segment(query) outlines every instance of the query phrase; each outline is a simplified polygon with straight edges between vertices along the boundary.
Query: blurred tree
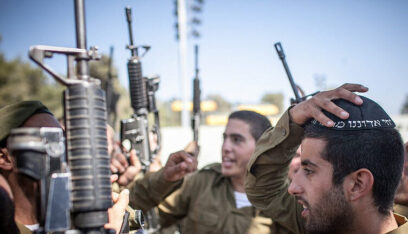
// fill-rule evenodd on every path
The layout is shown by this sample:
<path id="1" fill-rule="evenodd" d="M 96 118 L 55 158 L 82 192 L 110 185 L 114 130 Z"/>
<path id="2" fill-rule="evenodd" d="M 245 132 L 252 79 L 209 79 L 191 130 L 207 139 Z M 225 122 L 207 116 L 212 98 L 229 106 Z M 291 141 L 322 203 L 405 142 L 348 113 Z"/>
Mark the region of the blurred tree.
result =
<path id="1" fill-rule="evenodd" d="M 281 93 L 267 93 L 263 95 L 261 99 L 261 103 L 273 104 L 277 106 L 279 109 L 279 111 L 280 113 L 283 109 L 283 101 L 284 95 Z"/>
<path id="2" fill-rule="evenodd" d="M 216 94 L 211 94 L 206 97 L 206 100 L 212 100 L 216 102 L 217 106 L 217 111 L 220 112 L 227 112 L 227 113 L 231 112 L 232 106 L 229 102 L 220 95 Z"/>
<path id="3" fill-rule="evenodd" d="M 33 67 L 30 63 L 22 61 L 20 58 L 16 58 L 10 61 L 7 61 L 2 53 L 0 53 L 0 107 L 16 102 L 26 100 L 38 100 L 44 103 L 55 115 L 58 118 L 62 116 L 62 90 L 65 88 L 58 84 L 52 79 L 45 76 L 41 68 L 37 67 Z"/>
<path id="4" fill-rule="evenodd" d="M 180 126 L 181 124 L 181 117 L 180 112 L 176 112 L 171 109 L 171 105 L 174 100 L 175 99 L 171 99 L 167 101 L 157 101 L 158 105 L 161 126 L 165 127 L 168 126 Z"/>
<path id="5" fill-rule="evenodd" d="M 117 115 L 116 122 L 111 124 L 117 133 L 120 129 L 120 120 L 126 119 L 130 118 L 133 113 L 131 106 L 129 91 L 124 87 L 122 86 L 117 78 L 117 70 L 115 66 L 112 66 L 111 70 L 112 76 L 112 82 L 114 91 L 119 94 L 119 98 L 117 102 L 116 111 Z M 167 101 L 161 101 L 156 98 L 157 106 L 159 110 L 160 123 L 162 127 L 169 126 L 178 126 L 182 123 L 178 112 L 173 112 L 171 109 L 171 104 L 173 100 Z M 101 59 L 96 61 L 90 61 L 90 76 L 101 80 L 101 85 L 104 90 L 106 90 L 106 85 L 108 84 L 109 62 L 109 56 L 102 54 Z M 154 121 L 153 117 L 150 113 L 149 118 L 149 124 L 152 124 Z M 158 92 L 160 92 L 160 84 L 159 88 Z"/>
<path id="6" fill-rule="evenodd" d="M 408 96 L 407 94 L 401 110 L 401 114 L 408 114 Z"/>
<path id="7" fill-rule="evenodd" d="M 131 108 L 130 102 L 130 98 L 127 90 L 122 86 L 117 78 L 117 68 L 112 65 L 110 69 L 110 61 L 108 55 L 102 54 L 101 59 L 97 60 L 90 61 L 89 66 L 90 72 L 90 76 L 94 78 L 101 80 L 101 85 L 102 89 L 106 91 L 108 83 L 109 75 L 109 69 L 111 70 L 111 82 L 114 93 L 119 94 L 116 104 L 116 118 L 110 118 L 111 121 L 109 123 L 116 131 L 119 130 L 119 126 L 120 120 L 129 118 L 133 112 Z M 113 113 L 107 113 L 112 117 Z"/>

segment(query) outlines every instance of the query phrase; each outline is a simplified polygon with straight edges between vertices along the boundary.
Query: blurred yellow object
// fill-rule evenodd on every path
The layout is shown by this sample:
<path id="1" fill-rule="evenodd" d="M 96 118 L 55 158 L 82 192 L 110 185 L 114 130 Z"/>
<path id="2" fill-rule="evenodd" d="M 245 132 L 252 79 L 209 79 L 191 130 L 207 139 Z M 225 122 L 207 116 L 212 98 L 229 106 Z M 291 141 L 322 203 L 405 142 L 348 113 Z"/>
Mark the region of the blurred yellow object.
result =
<path id="1" fill-rule="evenodd" d="M 275 115 L 277 115 L 280 111 L 278 107 L 276 105 L 272 104 L 255 104 L 253 105 L 240 105 L 236 108 L 239 110 L 248 110 L 253 111 L 266 116 Z"/>
<path id="2" fill-rule="evenodd" d="M 218 125 L 218 126 L 222 125 L 226 125 L 228 121 L 228 115 L 224 114 L 216 114 L 212 115 L 208 115 L 206 118 L 206 124 L 209 125 Z"/>
<path id="3" fill-rule="evenodd" d="M 217 109 L 217 105 L 215 101 L 209 100 L 207 101 L 201 101 L 200 106 L 202 112 L 204 112 L 213 111 Z M 182 101 L 178 100 L 172 102 L 171 107 L 172 111 L 180 112 L 182 109 Z M 193 105 L 191 101 L 190 101 L 186 104 L 188 105 L 187 108 L 190 111 L 192 111 Z"/>

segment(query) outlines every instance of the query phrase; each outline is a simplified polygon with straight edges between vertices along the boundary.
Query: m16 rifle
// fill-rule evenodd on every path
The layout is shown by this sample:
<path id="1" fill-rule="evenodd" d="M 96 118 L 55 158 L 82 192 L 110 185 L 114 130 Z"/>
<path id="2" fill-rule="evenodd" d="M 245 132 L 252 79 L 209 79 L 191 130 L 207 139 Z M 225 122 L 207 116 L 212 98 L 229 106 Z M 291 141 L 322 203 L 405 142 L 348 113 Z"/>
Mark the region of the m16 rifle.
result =
<path id="1" fill-rule="evenodd" d="M 152 77 L 143 77 L 142 72 L 141 59 L 147 52 L 151 46 L 138 46 L 134 45 L 131 23 L 131 8 L 127 7 L 125 11 L 128 27 L 130 44 L 126 47 L 131 51 L 131 56 L 127 64 L 128 70 L 131 105 L 134 113 L 130 119 L 121 120 L 121 125 L 120 136 L 122 146 L 129 152 L 134 148 L 142 166 L 142 170 L 145 174 L 153 160 L 159 152 L 161 144 L 159 114 L 156 104 L 155 92 L 158 90 L 160 79 L 158 76 Z M 157 215 L 153 209 L 145 212 L 145 220 L 147 225 L 146 232 L 151 233 L 157 231 L 160 227 Z M 156 147 L 152 150 L 150 146 L 149 134 L 150 132 L 157 137 L 157 142 Z M 153 112 L 154 118 L 154 123 L 150 131 L 149 129 L 148 114 Z M 140 49 L 144 49 L 143 53 L 139 55 Z"/>
<path id="2" fill-rule="evenodd" d="M 201 116 L 201 110 L 200 105 L 201 101 L 200 98 L 201 94 L 200 85 L 199 75 L 198 60 L 198 52 L 199 50 L 198 45 L 195 45 L 195 76 L 193 80 L 193 108 L 191 125 L 193 132 L 193 140 L 198 144 L 199 133 L 199 129 Z"/>
<path id="3" fill-rule="evenodd" d="M 67 87 L 64 93 L 64 116 L 66 135 L 66 155 L 69 167 L 70 183 L 65 185 L 70 189 L 70 201 L 72 202 L 70 211 L 72 219 L 67 226 L 72 227 L 79 233 L 112 233 L 112 230 L 108 230 L 103 227 L 108 221 L 107 209 L 112 207 L 110 174 L 110 158 L 107 148 L 106 126 L 107 120 L 105 94 L 101 88 L 99 79 L 90 78 L 88 60 L 99 58 L 95 46 L 88 51 L 86 44 L 84 0 L 75 0 L 76 41 L 78 48 L 70 48 L 47 46 L 34 46 L 30 48 L 29 57 L 59 82 Z M 44 63 L 44 58 L 51 58 L 54 54 L 62 54 L 67 56 L 67 76 L 63 77 Z M 46 213 L 46 217 L 58 215 L 58 213 Z M 67 231 L 63 228 L 55 231 Z M 50 229 L 44 231 L 54 231 Z M 74 61 L 76 65 L 74 69 Z"/>
<path id="4" fill-rule="evenodd" d="M 159 113 L 156 104 L 155 92 L 158 90 L 160 79 L 158 76 L 152 77 L 143 77 L 142 72 L 141 59 L 151 47 L 147 46 L 135 46 L 133 43 L 133 38 L 131 26 L 131 8 L 125 8 L 126 16 L 128 24 L 130 43 L 127 47 L 131 52 L 131 56 L 127 63 L 129 80 L 129 85 L 131 101 L 131 105 L 134 113 L 130 119 L 122 120 L 121 123 L 121 143 L 129 153 L 131 149 L 135 149 L 142 166 L 143 171 L 146 171 L 160 149 L 161 142 L 160 137 Z M 155 149 L 151 151 L 149 139 L 149 132 L 148 116 L 149 112 L 154 114 L 154 123 L 151 132 L 157 136 L 157 145 Z M 139 49 L 144 49 L 144 53 L 139 56 Z"/>
<path id="5" fill-rule="evenodd" d="M 318 93 L 319 92 L 316 92 L 306 96 L 302 95 L 302 97 L 299 93 L 299 89 L 303 94 L 303 92 L 300 88 L 294 81 L 290 71 L 288 65 L 286 61 L 285 54 L 282 47 L 280 42 L 278 42 L 274 44 L 275 48 L 287 74 L 289 81 L 295 96 L 295 99 L 291 98 L 291 104 L 294 104 L 299 103 L 305 100 L 310 96 L 312 96 Z"/>

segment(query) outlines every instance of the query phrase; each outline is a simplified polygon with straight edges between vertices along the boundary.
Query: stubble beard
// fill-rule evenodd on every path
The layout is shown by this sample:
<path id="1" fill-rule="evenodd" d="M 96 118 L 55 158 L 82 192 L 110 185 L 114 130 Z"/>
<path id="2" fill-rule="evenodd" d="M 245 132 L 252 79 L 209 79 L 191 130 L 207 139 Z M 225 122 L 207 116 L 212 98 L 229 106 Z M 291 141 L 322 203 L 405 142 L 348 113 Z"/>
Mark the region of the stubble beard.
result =
<path id="1" fill-rule="evenodd" d="M 350 205 L 346 200 L 341 185 L 337 185 L 323 195 L 321 202 L 317 204 L 313 207 L 309 207 L 310 211 L 309 217 L 305 223 L 305 228 L 309 234 L 324 234 L 328 233 L 332 234 L 341 233 L 353 233 L 352 228 L 354 214 Z"/>

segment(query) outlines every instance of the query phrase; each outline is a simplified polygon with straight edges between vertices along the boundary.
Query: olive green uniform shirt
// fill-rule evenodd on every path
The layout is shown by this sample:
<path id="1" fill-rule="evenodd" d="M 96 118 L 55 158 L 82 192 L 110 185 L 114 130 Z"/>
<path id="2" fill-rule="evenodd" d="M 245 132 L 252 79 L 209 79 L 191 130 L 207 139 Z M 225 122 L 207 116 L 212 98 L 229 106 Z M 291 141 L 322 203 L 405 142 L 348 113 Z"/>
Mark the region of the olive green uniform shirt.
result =
<path id="1" fill-rule="evenodd" d="M 255 233 L 269 233 L 273 231 L 282 229 L 284 231 L 275 233 L 288 233 L 279 226 L 274 226 L 271 230 L 272 221 L 268 218 L 260 216 L 258 211 L 252 206 L 248 207 L 236 208 L 233 188 L 229 178 L 222 175 L 220 164 L 212 164 L 186 177 L 181 187 L 169 195 L 158 205 L 161 226 L 165 227 L 183 219 L 181 223 L 181 233 L 192 233 L 196 234 L 205 233 L 222 233 L 226 234 Z M 161 190 L 166 190 L 166 186 L 163 182 L 150 180 L 151 184 L 144 184 L 145 188 L 140 191 L 138 189 L 140 184 L 136 182 L 133 187 L 130 196 L 131 206 L 144 210 L 149 207 L 142 204 L 145 202 L 151 204 L 159 202 L 162 197 Z M 150 193 L 143 193 L 143 191 L 150 191 Z M 159 182 L 163 185 L 158 186 Z"/>
<path id="2" fill-rule="evenodd" d="M 270 128 L 266 130 L 257 143 L 255 151 L 248 165 L 248 172 L 245 179 L 245 187 L 248 198 L 254 206 L 260 209 L 277 223 L 281 225 L 294 233 L 306 233 L 304 227 L 303 219 L 300 215 L 304 207 L 297 203 L 296 199 L 288 193 L 289 182 L 287 178 L 289 165 L 301 141 L 303 134 L 303 127 L 291 122 L 289 116 L 288 111 L 286 111 L 277 124 L 275 128 Z M 408 233 L 408 224 L 406 218 L 395 215 L 399 228 L 389 232 L 393 234 L 404 233 Z"/>
<path id="3" fill-rule="evenodd" d="M 29 229 L 24 225 L 18 222 L 16 222 L 17 227 L 19 230 L 20 234 L 32 234 L 32 231 Z"/>
<path id="4" fill-rule="evenodd" d="M 399 204 L 394 204 L 393 209 L 394 212 L 403 216 L 408 217 L 408 206 L 403 205 Z"/>

